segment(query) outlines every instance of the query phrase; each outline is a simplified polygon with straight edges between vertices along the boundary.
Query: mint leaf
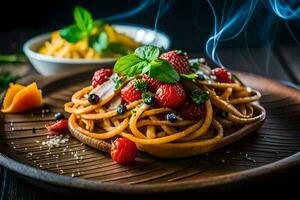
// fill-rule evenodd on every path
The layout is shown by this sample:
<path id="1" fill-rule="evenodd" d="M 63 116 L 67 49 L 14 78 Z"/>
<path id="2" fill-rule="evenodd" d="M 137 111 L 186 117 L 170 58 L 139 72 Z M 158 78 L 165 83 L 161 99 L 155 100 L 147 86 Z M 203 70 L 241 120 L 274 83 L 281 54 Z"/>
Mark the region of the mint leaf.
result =
<path id="1" fill-rule="evenodd" d="M 179 75 L 174 69 L 170 63 L 165 60 L 161 59 L 156 59 L 152 61 L 151 60 L 150 67 L 149 72 L 148 72 L 150 77 L 151 77 L 162 82 L 170 83 L 174 83 L 178 81 L 179 81 Z"/>
<path id="2" fill-rule="evenodd" d="M 193 102 L 197 104 L 202 104 L 207 101 L 209 97 L 207 92 L 205 91 L 199 90 L 201 89 L 195 89 L 197 90 L 193 90 L 189 95 Z"/>
<path id="3" fill-rule="evenodd" d="M 86 36 L 76 24 L 72 24 L 74 25 L 71 25 L 62 29 L 61 31 L 60 29 L 60 36 L 64 39 L 71 43 L 75 43 L 79 41 L 84 37 Z"/>
<path id="4" fill-rule="evenodd" d="M 146 67 L 149 63 L 141 58 L 134 54 L 130 54 L 122 57 L 118 59 L 114 66 L 114 72 L 129 76 L 129 77 L 137 75 L 141 73 L 142 73 L 144 67 Z"/>
<path id="5" fill-rule="evenodd" d="M 106 32 L 102 32 L 98 35 L 93 35 L 89 38 L 89 42 L 88 42 L 90 47 L 91 47 L 96 51 L 100 53 L 104 51 L 108 46 L 109 42 L 108 40 L 108 36 Z"/>
<path id="6" fill-rule="evenodd" d="M 148 86 L 146 81 L 142 80 L 137 80 L 135 81 L 135 85 L 134 85 L 136 90 L 143 92 L 143 93 L 148 91 Z"/>
<path id="7" fill-rule="evenodd" d="M 142 59 L 144 59 L 150 62 L 155 59 L 159 57 L 160 51 L 158 47 L 150 45 L 147 45 L 145 46 L 140 47 L 135 50 L 135 54 L 141 58 Z"/>
<path id="8" fill-rule="evenodd" d="M 89 35 L 92 31 L 93 27 L 93 20 L 90 12 L 84 8 L 79 6 L 76 6 L 73 13 L 74 19 L 79 29 L 85 33 L 85 35 Z"/>
<path id="9" fill-rule="evenodd" d="M 181 77 L 185 79 L 189 79 L 193 80 L 197 78 L 197 74 L 193 73 L 189 74 L 180 74 L 180 78 Z"/>

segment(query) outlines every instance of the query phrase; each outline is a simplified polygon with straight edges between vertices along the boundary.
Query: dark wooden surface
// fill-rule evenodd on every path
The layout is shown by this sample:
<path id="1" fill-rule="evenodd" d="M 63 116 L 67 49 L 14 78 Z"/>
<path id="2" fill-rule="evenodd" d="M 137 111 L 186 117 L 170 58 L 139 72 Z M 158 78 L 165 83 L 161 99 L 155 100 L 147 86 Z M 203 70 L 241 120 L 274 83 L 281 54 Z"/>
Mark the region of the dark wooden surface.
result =
<path id="1" fill-rule="evenodd" d="M 264 57 L 265 53 L 264 49 L 256 49 L 250 50 L 252 56 L 249 56 L 249 52 L 245 50 L 234 49 L 230 49 L 219 52 L 224 64 L 230 68 L 253 72 L 275 79 L 293 81 L 297 83 L 297 77 L 299 81 L 299 67 L 297 66 L 300 62 L 297 58 L 297 47 L 281 47 L 280 49 L 270 53 L 271 59 L 269 65 L 266 65 L 266 61 Z M 68 195 L 56 194 L 32 185 L 14 175 L 6 169 L 0 168 L 1 184 L 1 199 L 66 199 L 71 197 Z M 231 189 L 241 192 L 246 191 L 259 191 L 263 190 L 267 192 L 275 192 L 290 191 L 283 182 L 288 182 L 289 188 L 293 188 L 293 182 L 300 179 L 299 167 L 293 167 L 293 168 L 262 180 L 256 181 L 249 183 L 244 187 L 237 185 L 230 188 L 219 188 L 218 192 L 221 193 L 230 194 Z M 253 158 L 257 160 L 257 162 L 245 162 L 247 166 L 251 164 L 258 166 L 262 164 L 263 160 L 259 155 L 252 155 Z M 270 154 L 268 159 L 280 159 L 286 152 L 284 150 Z M 293 150 L 291 153 L 299 151 L 299 143 L 293 143 L 293 140 L 290 145 Z M 297 118 L 293 120 L 292 113 L 291 116 L 287 119 L 291 125 L 295 125 L 295 129 L 297 129 Z M 277 127 L 278 129 L 269 130 L 276 136 L 276 132 L 280 131 L 284 131 L 284 127 Z M 289 110 L 289 112 L 299 114 L 300 111 L 292 106 Z M 282 116 L 280 109 L 275 110 L 271 115 L 277 116 L 276 115 Z M 276 146 L 276 138 L 273 138 L 273 144 L 267 144 Z M 282 103 L 288 103 L 283 98 Z M 267 97 L 271 100 L 276 97 Z M 274 190 L 274 188 L 280 188 L 280 190 Z M 298 76 L 295 74 L 298 69 Z M 267 145 L 263 143 L 260 145 Z M 268 105 L 268 99 L 266 103 Z"/>

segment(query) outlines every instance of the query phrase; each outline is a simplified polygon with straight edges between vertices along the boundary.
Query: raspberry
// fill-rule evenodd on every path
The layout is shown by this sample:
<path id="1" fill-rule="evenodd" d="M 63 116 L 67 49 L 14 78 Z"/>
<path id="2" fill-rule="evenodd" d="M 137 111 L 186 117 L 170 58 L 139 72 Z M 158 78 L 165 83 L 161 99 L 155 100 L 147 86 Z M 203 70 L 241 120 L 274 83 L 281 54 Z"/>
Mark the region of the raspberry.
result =
<path id="1" fill-rule="evenodd" d="M 226 70 L 225 68 L 221 67 L 217 68 L 216 68 L 212 70 L 211 74 L 216 76 L 216 80 L 219 82 L 226 83 L 232 83 L 232 80 L 231 73 Z"/>
<path id="2" fill-rule="evenodd" d="M 102 84 L 107 81 L 112 74 L 113 74 L 113 70 L 111 69 L 99 69 L 101 70 L 97 70 L 94 74 L 93 78 L 92 79 L 92 85 L 95 89 L 95 87 Z"/>

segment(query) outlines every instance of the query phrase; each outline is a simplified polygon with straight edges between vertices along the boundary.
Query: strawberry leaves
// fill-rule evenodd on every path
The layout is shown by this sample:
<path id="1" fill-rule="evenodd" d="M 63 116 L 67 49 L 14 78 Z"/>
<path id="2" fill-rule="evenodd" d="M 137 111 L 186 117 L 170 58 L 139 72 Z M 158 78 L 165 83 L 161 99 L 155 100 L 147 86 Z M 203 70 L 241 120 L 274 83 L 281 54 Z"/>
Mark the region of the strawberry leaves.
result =
<path id="1" fill-rule="evenodd" d="M 136 49 L 134 54 L 127 55 L 120 58 L 116 63 L 114 67 L 114 72 L 122 74 L 128 76 L 134 76 L 140 74 L 147 74 L 151 77 L 162 82 L 170 83 L 174 83 L 179 81 L 180 77 L 178 73 L 174 69 L 170 63 L 162 59 L 158 58 L 160 53 L 159 48 L 151 45 L 146 45 Z"/>

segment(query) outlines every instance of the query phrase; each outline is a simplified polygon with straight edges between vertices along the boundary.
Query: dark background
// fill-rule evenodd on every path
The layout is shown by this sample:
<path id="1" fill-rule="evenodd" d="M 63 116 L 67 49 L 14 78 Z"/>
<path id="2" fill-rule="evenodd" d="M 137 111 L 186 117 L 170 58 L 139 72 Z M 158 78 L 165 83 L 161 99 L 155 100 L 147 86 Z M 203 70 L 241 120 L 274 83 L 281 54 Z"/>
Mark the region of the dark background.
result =
<path id="1" fill-rule="evenodd" d="M 80 5 L 86 8 L 92 12 L 94 18 L 101 18 L 110 16 L 129 11 L 144 3 L 146 4 L 148 0 L 112 0 L 108 1 L 100 0 L 45 0 L 41 1 L 25 0 L 21 1 L 11 0 L 2 2 L 0 16 L 0 53 L 11 53 L 20 52 L 23 42 L 33 36 L 45 32 L 53 31 L 74 22 L 72 14 L 74 6 Z M 161 4 L 161 10 L 157 25 L 157 29 L 166 32 L 171 38 L 172 44 L 172 48 L 182 49 L 191 52 L 204 52 L 206 42 L 213 29 L 214 22 L 211 10 L 206 0 L 173 0 L 163 1 L 155 1 L 149 6 L 133 15 L 111 21 L 113 23 L 127 23 L 138 24 L 149 27 L 155 28 L 155 22 L 160 2 Z M 271 43 L 271 39 L 274 49 L 278 44 L 293 43 L 294 41 L 290 36 L 283 21 L 270 12 L 262 3 L 267 1 L 261 1 L 254 14 L 249 24 L 247 31 L 247 42 L 249 46 L 262 46 Z M 234 48 L 245 47 L 245 32 L 243 32 L 239 38 L 221 44 L 219 48 Z M 219 15 L 227 2 L 228 5 L 234 1 L 223 0 L 225 1 L 213 1 L 213 4 Z M 242 0 L 233 2 L 238 6 L 242 5 L 245 1 Z M 267 23 L 271 26 L 270 31 L 265 30 Z M 294 23 L 292 20 L 288 23 Z"/>

